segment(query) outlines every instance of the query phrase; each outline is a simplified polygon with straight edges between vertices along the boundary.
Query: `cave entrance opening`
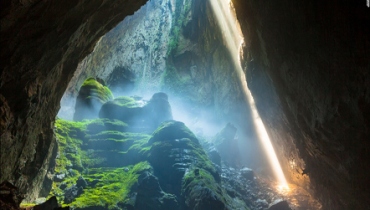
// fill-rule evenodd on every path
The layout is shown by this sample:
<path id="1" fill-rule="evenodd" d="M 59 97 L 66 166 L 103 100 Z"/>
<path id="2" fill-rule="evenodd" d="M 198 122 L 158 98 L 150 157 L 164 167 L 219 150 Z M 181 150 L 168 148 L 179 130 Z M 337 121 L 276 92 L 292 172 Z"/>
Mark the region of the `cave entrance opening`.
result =
<path id="1" fill-rule="evenodd" d="M 257 140 L 250 111 L 246 103 L 244 94 L 240 84 L 240 79 L 236 74 L 233 58 L 225 44 L 222 32 L 217 24 L 216 15 L 212 15 L 211 1 L 177 0 L 178 1 L 162 0 L 158 1 L 150 1 L 133 15 L 125 18 L 122 22 L 100 39 L 96 45 L 93 52 L 80 62 L 74 75 L 61 101 L 61 108 L 57 116 L 62 119 L 73 120 L 76 102 L 80 88 L 87 78 L 96 78 L 110 89 L 114 98 L 125 96 L 139 96 L 144 101 L 148 101 L 155 92 L 165 92 L 169 97 L 174 119 L 184 122 L 195 132 L 211 138 L 230 122 L 237 130 L 230 144 L 228 158 L 233 166 L 246 166 L 262 172 L 270 176 L 270 170 L 262 149 Z M 232 160 L 231 154 L 235 154 L 236 160 Z M 98 110 L 94 110 L 96 118 Z"/>
<path id="2" fill-rule="evenodd" d="M 88 203 L 86 199 L 97 194 L 110 205 L 134 205 L 125 203 L 110 192 L 117 188 L 117 193 L 123 193 L 125 199 L 131 199 L 128 193 L 115 184 L 119 179 L 127 188 L 135 185 L 129 181 L 140 179 L 135 175 L 149 172 L 154 174 L 150 179 L 158 179 L 158 183 L 171 203 L 170 196 L 179 197 L 179 183 L 188 177 L 172 178 L 160 171 L 172 171 L 164 166 L 169 160 L 158 163 L 150 157 L 162 158 L 161 153 L 177 158 L 172 166 L 178 167 L 187 175 L 189 171 L 197 175 L 208 176 L 215 186 L 229 183 L 242 174 L 245 183 L 254 179 L 254 172 L 246 167 L 265 172 L 270 177 L 270 170 L 257 139 L 260 131 L 255 132 L 253 120 L 258 120 L 256 127 L 261 124 L 262 134 L 268 137 L 256 110 L 248 108 L 248 89 L 245 82 L 245 77 L 239 64 L 239 49 L 242 42 L 239 31 L 235 31 L 235 20 L 226 18 L 227 10 L 220 8 L 220 1 L 172 0 L 151 0 L 132 16 L 128 17 L 112 30 L 100 39 L 93 52 L 80 63 L 62 99 L 56 127 L 58 140 L 61 146 L 57 164 L 58 169 L 54 177 L 53 195 L 59 195 L 62 203 L 76 206 L 85 205 L 101 205 L 96 203 Z M 143 130 L 143 125 L 154 118 L 170 119 L 169 115 L 162 113 L 169 102 L 172 111 L 173 119 L 184 122 L 196 136 L 207 155 L 205 158 L 192 143 L 169 134 L 178 145 L 169 152 L 163 147 L 158 151 L 150 144 L 157 141 L 156 134 L 161 133 L 162 128 L 174 127 L 186 133 L 185 137 L 190 140 L 196 138 L 180 124 L 166 124 L 152 128 Z M 209 166 L 209 162 L 193 161 L 187 154 L 193 150 L 181 148 L 184 144 L 196 150 L 194 157 L 201 159 L 210 159 L 216 167 Z M 104 193 L 94 190 L 94 186 L 107 188 L 109 192 Z M 286 183 L 280 168 L 279 181 L 284 187 Z M 250 201 L 243 201 L 252 205 L 259 205 L 256 200 Z M 227 9 L 231 2 L 225 1 L 222 6 Z M 151 104 L 161 104 L 159 111 Z M 215 16 L 210 11 L 218 7 Z M 178 159 L 188 161 L 185 163 L 177 163 Z M 274 168 L 280 163 L 273 161 Z M 255 105 L 250 101 L 250 107 Z M 120 111 L 114 111 L 118 106 Z M 125 113 L 122 119 L 118 117 Z M 274 153 L 272 148 L 268 153 Z M 241 199 L 248 199 L 248 195 Z M 190 166 L 183 167 L 191 162 Z"/>

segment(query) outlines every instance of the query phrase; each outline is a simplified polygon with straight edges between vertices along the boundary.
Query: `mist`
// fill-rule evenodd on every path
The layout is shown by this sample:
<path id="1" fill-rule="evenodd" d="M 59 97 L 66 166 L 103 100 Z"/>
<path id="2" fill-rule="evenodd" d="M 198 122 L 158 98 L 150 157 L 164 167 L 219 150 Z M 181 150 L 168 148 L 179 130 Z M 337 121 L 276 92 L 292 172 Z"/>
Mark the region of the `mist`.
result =
<path id="1" fill-rule="evenodd" d="M 92 54 L 79 64 L 77 71 L 61 101 L 61 107 L 58 113 L 58 118 L 72 120 L 75 113 L 76 100 L 79 88 L 88 76 L 102 79 L 107 85 L 114 95 L 112 100 L 122 97 L 131 97 L 135 99 L 135 107 L 142 108 L 146 106 L 156 92 L 165 92 L 168 96 L 168 102 L 171 108 L 172 119 L 183 122 L 200 140 L 203 146 L 215 144 L 215 138 L 229 122 L 236 127 L 236 133 L 232 140 L 233 144 L 237 144 L 229 153 L 238 153 L 239 167 L 248 167 L 271 177 L 271 172 L 255 131 L 249 106 L 245 98 L 242 85 L 239 77 L 234 75 L 236 71 L 234 64 L 239 60 L 229 54 L 222 43 L 223 35 L 216 29 L 211 29 L 221 43 L 216 54 L 220 63 L 212 64 L 209 58 L 199 58 L 206 55 L 195 54 L 203 49 L 197 49 L 193 52 L 184 50 L 184 55 L 178 55 L 180 50 L 168 50 L 169 40 L 174 26 L 159 33 L 162 49 L 155 52 L 156 56 L 164 58 L 157 59 L 150 44 L 156 31 L 151 31 L 146 34 L 141 31 L 140 26 L 149 20 L 144 16 L 156 16 L 157 9 L 167 7 L 164 3 L 150 1 L 152 4 L 148 4 L 132 16 L 127 18 L 99 41 Z M 130 119 L 131 127 L 143 127 L 146 120 L 139 113 L 137 119 Z M 99 118 L 100 107 L 104 104 L 91 106 L 95 107 L 87 118 L 92 119 Z M 176 39 L 189 43 L 185 35 L 191 33 L 189 26 Z M 165 23 L 177 17 L 172 14 L 165 14 L 161 17 Z M 104 57 L 107 51 L 114 52 L 112 58 Z M 227 38 L 234 37 L 240 38 L 235 32 Z M 122 33 L 124 28 L 133 29 L 126 33 Z M 153 132 L 155 128 L 148 128 L 147 133 Z M 103 59 L 98 61 L 99 53 L 103 55 Z M 232 44 L 240 45 L 239 39 Z M 235 46 L 231 50 L 236 51 L 239 46 Z M 230 26 L 231 22 L 229 21 L 223 24 Z M 132 40 L 120 43 L 118 40 Z M 115 113 L 117 117 L 123 113 Z M 186 12 L 185 9 L 177 12 Z M 135 48 L 133 44 L 140 47 Z M 129 55 L 126 51 L 131 51 Z"/>

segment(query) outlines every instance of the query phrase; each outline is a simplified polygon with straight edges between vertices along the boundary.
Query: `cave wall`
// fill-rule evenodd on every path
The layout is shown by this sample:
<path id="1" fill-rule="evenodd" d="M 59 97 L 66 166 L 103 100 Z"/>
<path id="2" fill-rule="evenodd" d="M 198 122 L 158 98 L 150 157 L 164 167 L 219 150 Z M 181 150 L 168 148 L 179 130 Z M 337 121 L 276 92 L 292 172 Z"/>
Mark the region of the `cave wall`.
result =
<path id="1" fill-rule="evenodd" d="M 248 110 L 244 109 L 245 102 L 242 90 L 228 49 L 223 39 L 223 35 L 216 18 L 209 1 L 195 0 L 184 0 L 181 12 L 173 16 L 174 23 L 172 25 L 171 40 L 174 44 L 170 45 L 166 65 L 166 71 L 163 77 L 163 89 L 175 95 L 179 95 L 183 99 L 183 103 L 189 103 L 194 107 L 200 109 L 208 109 L 213 110 L 214 118 L 220 120 L 244 121 L 240 119 L 246 117 Z"/>
<path id="2" fill-rule="evenodd" d="M 92 51 L 98 39 L 127 16 L 138 10 L 146 1 L 144 0 L 137 1 L 121 0 L 112 2 L 95 0 L 73 1 L 19 1 L 3 0 L 1 4 L 1 39 L 1 62 L 0 97 L 1 101 L 0 108 L 1 117 L 0 122 L 1 137 L 0 158 L 0 182 L 7 180 L 12 182 L 19 188 L 21 193 L 27 195 L 28 199 L 32 199 L 38 196 L 49 161 L 56 144 L 53 134 L 55 116 L 59 108 L 59 102 L 79 62 Z"/>
<path id="3" fill-rule="evenodd" d="M 290 175 L 290 179 L 295 181 L 304 180 L 307 188 L 311 188 L 322 202 L 324 209 L 370 209 L 370 171 L 369 167 L 370 155 L 369 145 L 370 93 L 370 45 L 369 38 L 370 14 L 365 1 L 359 3 L 347 1 L 292 1 L 288 0 L 278 1 L 249 1 L 233 0 L 246 41 L 244 48 L 244 59 L 243 63 L 247 76 L 248 85 L 253 94 L 259 111 L 279 152 L 286 173 Z"/>
<path id="4" fill-rule="evenodd" d="M 72 119 L 72 116 L 78 91 L 84 80 L 90 77 L 97 77 L 106 81 L 115 96 L 127 94 L 139 94 L 144 88 L 139 88 L 145 86 L 146 93 L 158 92 L 160 88 L 160 78 L 165 69 L 165 62 L 167 50 L 167 43 L 171 26 L 173 9 L 171 6 L 171 0 L 153 0 L 148 2 L 131 16 L 127 17 L 99 40 L 96 45 L 93 52 L 81 61 L 78 66 L 71 81 L 69 82 L 68 87 L 61 101 L 61 109 L 57 115 L 65 119 Z M 118 85 L 111 82 L 112 77 L 127 84 Z M 122 77 L 126 77 L 127 81 L 121 81 Z"/>
<path id="5" fill-rule="evenodd" d="M 229 52 L 223 40 L 222 34 L 209 2 L 200 0 L 164 0 L 154 1 L 149 2 L 133 15 L 125 19 L 113 29 L 101 38 L 95 47 L 93 52 L 80 62 L 74 76 L 70 82 L 61 102 L 62 107 L 58 115 L 65 119 L 71 119 L 78 90 L 85 79 L 89 77 L 98 77 L 105 80 L 116 96 L 124 94 L 137 94 L 141 96 L 150 96 L 151 92 L 163 91 L 169 94 L 171 99 L 177 99 L 191 107 L 199 114 L 199 110 L 210 109 L 215 110 L 218 119 L 245 121 L 245 115 L 240 113 L 248 112 L 244 107 L 244 99 L 235 70 L 230 58 Z M 133 90 L 124 93 L 116 92 L 109 80 L 114 74 L 116 68 L 133 73 Z"/>
<path id="6" fill-rule="evenodd" d="M 244 52 L 248 82 L 262 117 L 274 137 L 281 140 L 277 146 L 287 165 L 291 154 L 293 158 L 303 157 L 298 164 L 304 166 L 298 175 L 307 173 L 310 177 L 312 189 L 321 200 L 325 209 L 369 209 L 369 141 L 369 63 L 369 15 L 364 1 L 359 4 L 345 1 L 323 2 L 314 1 L 298 2 L 290 0 L 277 1 L 249 1 L 233 0 L 246 40 Z M 5 0 L 0 3 L 1 35 L 0 124 L 1 137 L 0 158 L 0 181 L 9 180 L 16 184 L 29 198 L 36 197 L 52 152 L 55 148 L 55 141 L 53 137 L 54 119 L 59 108 L 59 102 L 79 62 L 91 52 L 99 38 L 130 14 L 139 9 L 146 1 L 133 1 L 123 0 L 111 2 L 94 0 L 86 1 L 15 1 Z M 292 173 L 297 169 L 286 169 Z"/>

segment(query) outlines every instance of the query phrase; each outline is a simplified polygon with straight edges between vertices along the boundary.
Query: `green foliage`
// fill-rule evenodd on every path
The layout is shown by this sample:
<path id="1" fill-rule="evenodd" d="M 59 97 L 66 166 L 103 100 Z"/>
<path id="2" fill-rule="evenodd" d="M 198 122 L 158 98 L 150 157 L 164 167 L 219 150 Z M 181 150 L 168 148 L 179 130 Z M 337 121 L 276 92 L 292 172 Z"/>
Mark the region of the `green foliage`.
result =
<path id="1" fill-rule="evenodd" d="M 89 121 L 89 122 L 87 125 L 87 130 L 86 132 L 92 135 L 95 134 L 99 133 L 103 131 L 109 130 L 118 131 L 125 131 L 128 125 L 125 123 L 121 121 L 114 119 L 107 119 L 103 118 L 105 119 L 97 119 Z"/>
<path id="2" fill-rule="evenodd" d="M 113 103 L 120 106 L 124 106 L 130 108 L 137 107 L 139 106 L 135 99 L 134 99 L 130 97 L 124 96 L 119 97 L 115 98 L 112 102 Z"/>
<path id="3" fill-rule="evenodd" d="M 97 180 L 98 181 L 93 187 L 89 185 L 84 189 L 84 193 L 73 202 L 69 205 L 71 206 L 81 208 L 92 206 L 95 207 L 104 207 L 108 209 L 118 209 L 117 204 L 123 204 L 129 200 L 129 196 L 128 195 L 130 191 L 132 186 L 137 183 L 139 175 L 144 171 L 152 170 L 150 164 L 147 162 L 141 162 L 133 166 L 129 166 L 122 168 L 97 168 L 89 170 L 89 174 L 85 175 L 85 179 L 86 179 L 88 183 L 92 183 Z"/>
<path id="4" fill-rule="evenodd" d="M 154 173 L 153 165 L 157 173 L 159 169 L 163 175 L 173 176 L 173 174 L 168 174 L 166 170 L 171 170 L 172 164 L 177 161 L 171 155 L 175 147 L 186 151 L 190 172 L 183 177 L 177 175 L 179 185 L 177 192 L 182 192 L 194 200 L 203 191 L 196 191 L 194 187 L 202 186 L 214 192 L 217 197 L 225 195 L 219 187 L 220 178 L 216 170 L 195 136 L 182 122 L 170 121 L 164 122 L 155 130 L 151 136 L 146 134 L 129 132 L 125 130 L 128 125 L 118 120 L 99 119 L 76 122 L 58 119 L 55 124 L 55 128 L 59 149 L 55 173 L 56 180 L 52 183 L 52 190 L 49 196 L 57 196 L 58 202 L 65 206 L 70 206 L 74 208 L 86 208 L 119 209 L 132 208 L 136 202 L 130 197 L 137 192 L 137 184 L 139 176 L 144 172 Z M 65 196 L 65 190 L 76 186 L 81 177 L 86 180 L 87 186 L 83 186 L 82 194 L 64 204 Z M 157 199 L 168 209 L 173 208 L 172 204 L 177 206 L 177 196 L 163 192 L 163 196 Z M 128 97 L 122 97 L 120 103 L 127 105 L 134 105 L 134 100 Z M 195 176 L 193 170 L 199 169 L 200 175 Z M 219 198 L 222 202 L 229 197 Z M 184 189 L 180 190 L 181 182 Z M 157 179 L 161 177 L 157 174 Z"/>
<path id="5" fill-rule="evenodd" d="M 168 43 L 168 45 L 167 56 L 171 54 L 173 51 L 177 49 L 180 35 L 182 29 L 186 23 L 187 16 L 190 11 L 191 7 L 191 1 L 185 1 L 185 5 L 183 1 L 184 0 L 176 0 L 175 5 L 176 3 L 176 9 L 172 22 L 172 26 L 170 34 L 170 39 Z"/>
<path id="6" fill-rule="evenodd" d="M 117 168 L 97 168 L 96 166 L 106 164 L 107 157 L 111 156 L 119 161 L 122 156 L 125 160 L 128 157 L 138 157 L 146 155 L 151 148 L 147 143 L 150 136 L 145 134 L 124 132 L 111 129 L 116 128 L 119 130 L 127 125 L 121 121 L 102 119 L 88 120 L 77 122 L 57 119 L 55 124 L 56 128 L 56 134 L 59 147 L 59 154 L 56 160 L 56 166 L 55 173 L 65 177 L 60 181 L 53 182 L 52 190 L 48 197 L 57 196 L 58 201 L 63 204 L 64 196 L 63 189 L 68 188 L 76 184 L 79 177 L 84 177 L 89 183 L 88 187 L 84 189 L 83 194 L 78 197 L 70 204 L 64 204 L 75 207 L 99 206 L 110 209 L 115 209 L 118 203 L 123 203 L 128 199 L 127 194 L 130 190 L 132 185 L 137 182 L 137 178 L 142 171 L 151 169 L 150 163 L 139 161 L 146 158 L 132 158 L 135 165 Z M 99 180 L 94 185 L 89 182 Z M 118 152 L 114 153 L 115 149 Z"/>
<path id="7" fill-rule="evenodd" d="M 162 141 L 171 140 L 175 139 L 188 138 L 196 142 L 198 142 L 198 141 L 195 135 L 186 127 L 184 123 L 177 121 L 167 121 L 163 123 L 153 132 L 152 137 L 149 141 L 151 142 Z"/>
<path id="8" fill-rule="evenodd" d="M 81 87 L 81 90 L 79 91 L 84 91 L 88 92 L 86 95 L 86 99 L 95 99 L 99 100 L 102 104 L 108 101 L 113 99 L 113 95 L 111 91 L 108 87 L 103 85 L 97 81 L 93 78 L 89 78 L 85 80 Z"/>
<path id="9" fill-rule="evenodd" d="M 75 169 L 77 168 L 81 169 L 83 167 L 80 156 L 81 156 L 81 146 L 83 143 L 82 137 L 87 134 L 84 132 L 89 121 L 75 122 L 61 119 L 57 119 L 55 124 L 56 130 L 56 135 L 58 144 L 59 152 L 59 156 L 56 160 L 56 166 L 55 171 L 58 173 L 66 173 L 66 167 L 70 166 Z"/>
<path id="10" fill-rule="evenodd" d="M 220 191 L 219 187 L 216 182 L 213 176 L 207 171 L 201 168 L 194 168 L 187 173 L 186 173 L 183 179 L 183 193 L 195 191 L 196 186 L 201 185 L 209 188 L 216 192 Z M 195 172 L 197 170 L 198 170 L 198 174 L 197 176 Z M 199 196 L 197 195 L 191 195 L 194 196 Z"/>

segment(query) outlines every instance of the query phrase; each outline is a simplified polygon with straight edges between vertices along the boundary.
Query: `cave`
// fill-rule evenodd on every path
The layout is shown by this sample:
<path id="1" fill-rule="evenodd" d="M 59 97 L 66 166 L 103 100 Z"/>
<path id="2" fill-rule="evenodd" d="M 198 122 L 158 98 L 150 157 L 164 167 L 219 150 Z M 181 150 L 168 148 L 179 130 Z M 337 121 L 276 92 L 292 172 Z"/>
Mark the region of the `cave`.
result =
<path id="1" fill-rule="evenodd" d="M 263 150 L 258 142 L 249 139 L 248 144 L 242 139 L 248 134 L 253 139 L 258 138 L 251 120 L 253 115 L 243 90 L 244 82 L 253 96 L 255 106 L 266 129 L 288 183 L 293 184 L 311 195 L 320 204 L 318 209 L 370 209 L 370 74 L 370 19 L 369 4 L 365 1 L 353 2 L 341 0 L 300 2 L 291 0 L 273 1 L 241 0 L 165 0 L 67 1 L 5 0 L 0 3 L 1 24 L 0 135 L 0 180 L 1 186 L 0 203 L 4 209 L 19 209 L 2 200 L 14 191 L 20 199 L 15 201 L 18 206 L 23 199 L 30 201 L 47 196 L 55 179 L 54 170 L 60 147 L 57 140 L 58 134 L 59 117 L 71 119 L 79 89 L 86 79 L 93 77 L 101 85 L 110 85 L 114 96 L 120 93 L 139 95 L 149 100 L 148 104 L 167 104 L 167 97 L 160 92 L 166 92 L 173 111 L 173 118 L 183 122 L 190 117 L 223 122 L 226 126 L 220 133 L 239 133 L 239 147 L 243 149 L 239 156 L 219 153 L 232 165 L 246 165 L 262 175 L 273 176 L 271 171 L 256 171 L 259 166 L 267 166 L 269 161 L 261 155 L 254 161 L 256 151 Z M 122 169 L 122 174 L 145 169 L 141 182 L 153 184 L 149 190 L 143 185 L 138 186 L 137 200 L 152 196 L 161 196 L 160 207 L 146 206 L 145 201 L 136 205 L 134 209 L 177 209 L 176 196 L 180 190 L 168 183 L 184 183 L 185 202 L 189 209 L 248 209 L 238 206 L 235 200 L 231 208 L 220 198 L 210 204 L 198 203 L 191 199 L 198 188 L 192 184 L 202 176 L 219 183 L 222 178 L 207 162 L 201 167 L 187 169 L 192 173 L 181 180 L 166 175 L 159 170 L 155 176 L 146 171 L 149 166 L 141 164 Z M 218 14 L 210 6 L 216 2 L 231 2 L 243 39 L 238 62 L 241 70 L 238 74 L 223 31 Z M 174 147 L 194 148 L 195 136 L 180 122 L 172 121 L 159 126 L 164 129 L 179 129 L 172 137 Z M 153 133 L 148 141 L 154 145 L 151 149 L 152 165 L 156 168 L 165 167 L 158 161 L 168 151 L 158 143 L 162 132 Z M 196 147 L 193 152 L 201 159 L 204 152 L 199 152 Z M 218 159 L 211 150 L 208 154 L 210 159 Z M 102 121 L 116 128 L 123 125 Z M 215 134 L 223 128 L 209 128 Z M 156 176 L 164 176 L 167 184 Z M 232 197 L 230 192 L 225 192 L 225 197 Z M 122 98 L 128 104 L 132 99 Z M 151 121 L 152 125 L 157 127 L 159 123 Z M 236 143 L 231 141 L 224 148 Z M 255 209 L 267 209 L 267 205 Z M 176 93 L 182 96 L 176 100 Z M 213 110 L 203 113 L 199 110 Z M 143 118 L 140 122 L 150 121 Z M 119 86 L 121 80 L 125 86 Z M 166 115 L 165 120 L 172 118 Z"/>

